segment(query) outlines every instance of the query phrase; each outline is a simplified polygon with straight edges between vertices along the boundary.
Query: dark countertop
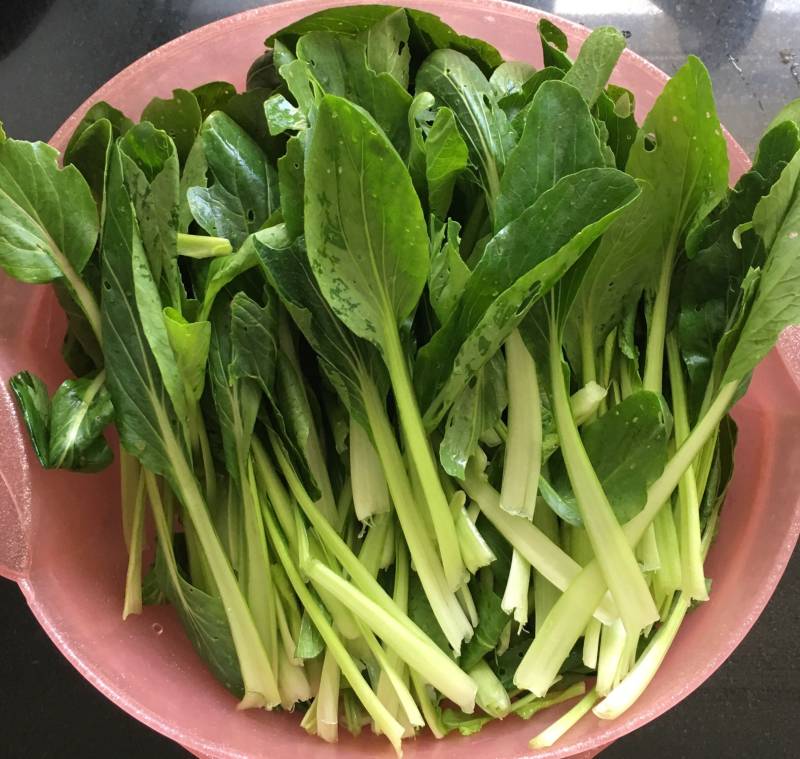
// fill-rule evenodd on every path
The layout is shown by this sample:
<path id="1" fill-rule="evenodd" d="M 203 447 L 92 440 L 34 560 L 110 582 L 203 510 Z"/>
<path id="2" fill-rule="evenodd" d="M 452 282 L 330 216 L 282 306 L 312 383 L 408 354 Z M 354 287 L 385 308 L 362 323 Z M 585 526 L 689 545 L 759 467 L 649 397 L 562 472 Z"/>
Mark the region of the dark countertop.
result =
<path id="1" fill-rule="evenodd" d="M 1 0 L 0 5 L 0 116 L 9 134 L 28 139 L 47 139 L 71 112 L 104 81 L 149 50 L 204 23 L 264 3 L 235 0 Z M 782 104 L 800 96 L 800 0 L 536 0 L 527 3 L 590 26 L 612 24 L 630 33 L 629 46 L 671 74 L 690 53 L 702 56 L 714 80 L 721 119 L 744 148 L 751 153 L 762 130 Z M 800 667 L 797 660 L 797 630 L 800 625 L 800 554 L 796 553 L 773 599 L 745 641 L 713 678 L 668 714 L 615 744 L 603 754 L 604 759 L 730 759 L 760 755 L 767 759 L 797 756 L 800 743 Z M 64 660 L 37 625 L 15 585 L 0 580 L 0 754 L 13 759 L 20 757 L 186 757 L 186 752 L 133 720 L 101 696 Z"/>

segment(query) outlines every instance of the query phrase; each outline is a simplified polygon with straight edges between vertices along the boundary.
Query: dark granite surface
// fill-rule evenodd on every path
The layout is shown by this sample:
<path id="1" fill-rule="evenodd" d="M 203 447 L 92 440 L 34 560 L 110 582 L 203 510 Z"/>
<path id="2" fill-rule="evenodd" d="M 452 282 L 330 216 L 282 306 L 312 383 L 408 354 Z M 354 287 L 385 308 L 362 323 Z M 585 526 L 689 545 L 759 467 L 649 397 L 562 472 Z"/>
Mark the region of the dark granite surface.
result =
<path id="1" fill-rule="evenodd" d="M 235 0 L 0 0 L 0 115 L 9 134 L 28 139 L 47 139 L 73 109 L 112 75 L 151 49 L 206 22 L 264 3 Z M 629 46 L 671 74 L 689 53 L 703 57 L 715 83 L 721 119 L 744 148 L 751 153 L 762 130 L 783 103 L 800 95 L 800 0 L 545 0 L 527 3 L 591 26 L 610 23 L 630 33 Z M 800 669 L 797 644 L 800 619 L 800 555 L 796 554 L 772 601 L 748 637 L 714 677 L 667 715 L 615 744 L 603 754 L 604 759 L 719 759 L 796 757 L 800 754 Z M 187 753 L 121 712 L 84 681 L 55 649 L 33 619 L 15 585 L 0 580 L 0 756 L 37 758 L 182 757 Z"/>

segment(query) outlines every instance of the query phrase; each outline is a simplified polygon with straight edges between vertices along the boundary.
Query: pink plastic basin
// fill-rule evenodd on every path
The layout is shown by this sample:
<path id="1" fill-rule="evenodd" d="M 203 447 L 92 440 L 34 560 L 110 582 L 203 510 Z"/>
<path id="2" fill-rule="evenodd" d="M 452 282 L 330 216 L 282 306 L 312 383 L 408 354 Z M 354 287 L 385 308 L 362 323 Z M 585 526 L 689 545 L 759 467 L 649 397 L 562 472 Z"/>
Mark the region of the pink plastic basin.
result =
<path id="1" fill-rule="evenodd" d="M 40 374 L 54 387 L 67 373 L 58 353 L 65 323 L 50 288 L 20 285 L 0 274 L 0 515 L 0 573 L 18 582 L 35 616 L 64 655 L 96 687 L 128 713 L 199 755 L 210 757 L 278 757 L 392 756 L 388 743 L 366 733 L 356 740 L 345 734 L 338 745 L 328 745 L 304 733 L 293 714 L 235 710 L 236 700 L 215 682 L 191 648 L 173 611 L 167 607 L 151 608 L 124 623 L 121 618 L 125 562 L 118 504 L 118 475 L 114 469 L 94 476 L 42 471 L 30 449 L 6 382 L 12 374 L 26 367 Z M 722 664 L 758 618 L 785 569 L 800 530 L 797 473 L 800 469 L 800 330 L 789 330 L 756 372 L 749 391 L 733 412 L 740 429 L 735 476 L 723 513 L 720 532 L 708 559 L 708 573 L 714 580 L 711 600 L 688 616 L 673 647 L 650 688 L 630 711 L 612 723 L 587 717 L 555 748 L 533 753 L 538 757 L 590 757 L 614 740 L 653 719 L 693 691 Z M 51 143 L 61 149 L 88 105 L 102 98 L 136 116 L 153 95 L 168 96 L 173 87 L 191 87 L 212 79 L 227 79 L 242 88 L 248 64 L 261 52 L 267 35 L 305 15 L 339 3 L 314 0 L 299 0 L 240 14 L 196 30 L 148 54 L 107 83 L 74 113 L 54 136 Z M 505 56 L 541 65 L 536 33 L 539 11 L 492 0 L 411 0 L 405 4 L 437 13 L 462 33 L 483 37 L 496 45 Z M 531 755 L 527 740 L 558 712 L 552 711 L 526 722 L 510 718 L 468 738 L 453 736 L 438 742 L 426 734 L 405 744 L 406 756 L 514 758 Z M 666 80 L 665 74 L 627 50 L 613 79 L 636 93 L 638 117 L 645 115 Z M 729 136 L 732 181 L 747 168 L 748 158 Z M 589 31 L 567 21 L 554 19 L 566 30 L 573 52 Z"/>

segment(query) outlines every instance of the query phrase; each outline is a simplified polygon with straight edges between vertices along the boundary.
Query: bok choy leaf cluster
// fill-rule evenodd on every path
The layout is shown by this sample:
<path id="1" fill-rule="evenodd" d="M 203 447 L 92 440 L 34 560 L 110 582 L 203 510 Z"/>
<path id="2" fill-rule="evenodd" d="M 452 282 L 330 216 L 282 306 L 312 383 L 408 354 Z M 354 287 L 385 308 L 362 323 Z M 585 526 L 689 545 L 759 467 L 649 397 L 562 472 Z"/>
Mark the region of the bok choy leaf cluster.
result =
<path id="1" fill-rule="evenodd" d="M 249 71 L 245 92 L 219 81 L 152 100 L 136 123 L 106 102 L 91 106 L 61 155 L 47 145 L 0 136 L 0 267 L 24 283 L 52 283 L 69 321 L 62 355 L 74 375 L 53 392 L 28 371 L 10 379 L 41 466 L 92 473 L 112 463 L 106 428 L 118 431 L 122 522 L 128 558 L 123 615 L 166 601 L 174 606 L 198 655 L 244 707 L 296 709 L 303 729 L 329 742 L 368 727 L 395 746 L 427 726 L 435 736 L 470 734 L 511 714 L 523 717 L 582 695 L 574 707 L 530 743 L 551 745 L 588 711 L 610 720 L 630 707 L 651 681 L 690 607 L 710 598 L 704 565 L 732 473 L 737 428 L 727 414 L 783 328 L 800 320 L 800 122 L 790 105 L 764 135 L 751 169 L 730 189 L 727 150 L 707 70 L 693 57 L 672 76 L 641 125 L 634 120 L 634 93 L 608 82 L 625 42 L 614 28 L 596 29 L 572 61 L 563 32 L 546 20 L 539 25 L 544 68 L 506 60 L 488 43 L 459 35 L 430 13 L 387 6 L 355 6 L 322 11 L 275 33 Z"/>

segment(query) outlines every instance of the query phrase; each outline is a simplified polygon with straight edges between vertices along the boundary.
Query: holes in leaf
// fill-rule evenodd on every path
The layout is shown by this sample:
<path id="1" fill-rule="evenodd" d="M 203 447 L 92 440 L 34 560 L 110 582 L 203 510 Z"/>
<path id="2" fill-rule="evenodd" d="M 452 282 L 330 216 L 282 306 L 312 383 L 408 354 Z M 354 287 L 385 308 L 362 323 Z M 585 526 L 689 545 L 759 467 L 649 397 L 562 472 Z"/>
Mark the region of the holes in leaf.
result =
<path id="1" fill-rule="evenodd" d="M 106 291 L 111 291 L 112 288 L 110 282 L 107 280 L 103 280 L 103 286 Z"/>
<path id="2" fill-rule="evenodd" d="M 255 213 L 253 209 L 249 209 L 247 212 L 247 218 L 248 222 L 253 223 L 255 220 Z"/>
<path id="3" fill-rule="evenodd" d="M 655 133 L 647 133 L 644 138 L 644 148 L 646 152 L 652 152 L 656 150 L 657 146 L 657 139 Z"/>

